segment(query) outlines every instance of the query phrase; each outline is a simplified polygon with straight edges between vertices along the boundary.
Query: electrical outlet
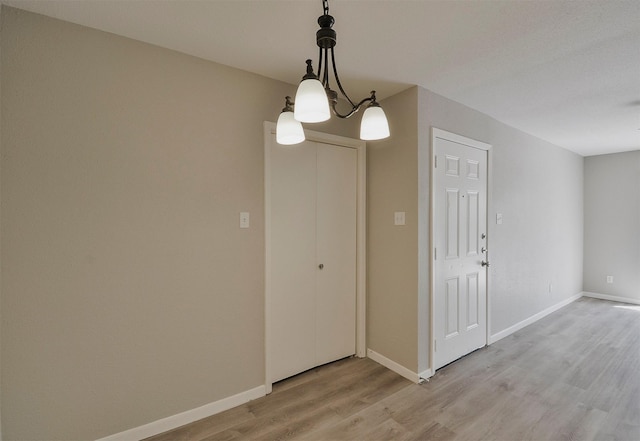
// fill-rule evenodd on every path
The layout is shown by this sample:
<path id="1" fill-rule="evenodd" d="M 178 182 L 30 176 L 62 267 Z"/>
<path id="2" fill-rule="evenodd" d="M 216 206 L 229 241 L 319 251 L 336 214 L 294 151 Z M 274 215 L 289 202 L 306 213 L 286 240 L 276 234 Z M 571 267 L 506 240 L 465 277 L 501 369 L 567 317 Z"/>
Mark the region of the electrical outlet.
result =
<path id="1" fill-rule="evenodd" d="M 606 282 L 609 284 L 613 284 L 614 282 L 613 276 L 609 275 L 607 276 L 606 277 Z"/>

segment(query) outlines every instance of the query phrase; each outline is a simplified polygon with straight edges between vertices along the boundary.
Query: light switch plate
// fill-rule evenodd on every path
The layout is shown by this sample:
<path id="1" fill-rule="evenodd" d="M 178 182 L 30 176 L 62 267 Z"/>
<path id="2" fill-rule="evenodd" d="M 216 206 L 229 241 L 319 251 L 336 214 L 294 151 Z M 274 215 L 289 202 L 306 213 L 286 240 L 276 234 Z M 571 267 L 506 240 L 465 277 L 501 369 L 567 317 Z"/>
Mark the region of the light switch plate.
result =
<path id="1" fill-rule="evenodd" d="M 249 228 L 250 226 L 250 213 L 248 212 L 241 212 L 240 215 L 240 228 Z"/>
<path id="2" fill-rule="evenodd" d="M 398 226 L 399 225 L 405 225 L 406 223 L 406 213 L 404 212 L 395 212 L 394 215 L 394 225 Z"/>
<path id="3" fill-rule="evenodd" d="M 503 222 L 503 214 L 501 213 L 496 213 L 496 224 L 501 225 Z"/>

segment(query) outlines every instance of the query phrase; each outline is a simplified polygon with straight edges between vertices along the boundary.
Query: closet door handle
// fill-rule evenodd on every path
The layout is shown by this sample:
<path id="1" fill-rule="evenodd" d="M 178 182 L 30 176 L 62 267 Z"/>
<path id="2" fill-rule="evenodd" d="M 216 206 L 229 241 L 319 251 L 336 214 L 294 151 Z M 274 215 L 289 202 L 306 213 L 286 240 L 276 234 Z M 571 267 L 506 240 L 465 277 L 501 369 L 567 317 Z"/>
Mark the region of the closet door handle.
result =
<path id="1" fill-rule="evenodd" d="M 321 270 L 324 268 L 324 264 L 320 263 L 322 264 L 319 264 L 318 268 Z"/>

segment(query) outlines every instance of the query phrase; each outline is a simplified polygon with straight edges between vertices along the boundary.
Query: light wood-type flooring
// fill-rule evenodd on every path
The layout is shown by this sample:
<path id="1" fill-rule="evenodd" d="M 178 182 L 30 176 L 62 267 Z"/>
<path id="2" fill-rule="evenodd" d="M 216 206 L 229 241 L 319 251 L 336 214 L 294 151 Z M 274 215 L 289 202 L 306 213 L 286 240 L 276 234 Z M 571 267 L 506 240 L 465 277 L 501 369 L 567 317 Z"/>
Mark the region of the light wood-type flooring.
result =
<path id="1" fill-rule="evenodd" d="M 640 306 L 583 298 L 488 347 L 477 351 L 439 370 L 427 383 L 416 385 L 368 359 L 351 358 L 320 367 L 274 385 L 272 394 L 227 411 L 149 439 L 155 441 L 272 440 L 494 440 L 506 441 L 527 440 L 612 440 L 640 441 Z"/>

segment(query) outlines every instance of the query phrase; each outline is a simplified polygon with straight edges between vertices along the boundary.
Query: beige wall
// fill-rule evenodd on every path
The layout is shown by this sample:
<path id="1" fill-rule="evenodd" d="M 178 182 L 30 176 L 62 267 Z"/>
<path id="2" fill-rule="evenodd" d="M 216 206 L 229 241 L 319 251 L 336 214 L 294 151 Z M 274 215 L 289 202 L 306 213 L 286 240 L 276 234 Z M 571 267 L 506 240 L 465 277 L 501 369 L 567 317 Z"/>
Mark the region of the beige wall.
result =
<path id="1" fill-rule="evenodd" d="M 1 198 L 0 206 L 2 294 L 1 354 L 3 439 L 92 439 L 126 430 L 263 385 L 263 309 L 264 267 L 262 121 L 276 119 L 285 95 L 294 93 L 292 86 L 146 44 L 13 9 L 3 7 L 1 43 Z M 504 125 L 487 116 L 420 88 L 413 88 L 382 102 L 391 124 L 392 139 L 368 144 L 368 347 L 417 373 L 428 367 L 428 219 L 430 126 L 494 144 L 494 209 L 505 213 L 505 224 L 499 228 L 490 222 L 493 334 L 581 290 L 582 273 L 582 158 Z M 354 122 L 313 128 L 347 136 L 357 134 L 358 117 Z M 250 211 L 252 229 L 238 229 L 238 212 Z M 393 211 L 406 211 L 407 226 L 393 226 Z M 552 294 L 546 292 L 549 279 L 557 286 Z"/>
<path id="2" fill-rule="evenodd" d="M 429 91 L 421 89 L 419 122 L 426 127 L 435 127 L 491 144 L 492 198 L 488 216 L 488 244 L 491 266 L 489 276 L 491 327 L 489 332 L 494 335 L 550 307 L 582 292 L 583 218 L 584 158 L 576 154 L 506 125 L 486 115 Z M 503 225 L 496 225 L 496 213 L 503 213 Z"/>
<path id="3" fill-rule="evenodd" d="M 276 121 L 286 95 L 296 92 L 293 86 L 144 43 L 14 9 L 2 7 L 1 231 L 2 377 L 3 439 L 94 439 L 126 430 L 264 385 L 264 251 L 263 120 Z M 357 122 L 336 121 L 310 127 L 348 137 L 357 133 Z M 251 213 L 251 229 L 241 230 L 238 226 L 240 211 Z"/>
<path id="4" fill-rule="evenodd" d="M 490 334 L 495 335 L 582 292 L 583 212 L 583 157 L 512 128 L 488 116 L 417 86 L 383 102 L 393 129 L 392 139 L 368 146 L 369 304 L 369 347 L 419 375 L 429 368 L 430 317 L 429 306 L 429 266 L 430 130 L 434 127 L 491 144 L 492 196 L 488 217 L 490 272 L 489 282 L 491 323 Z M 407 211 L 407 227 L 393 227 L 393 211 Z M 503 225 L 495 225 L 496 212 L 503 213 Z"/>
<path id="5" fill-rule="evenodd" d="M 414 87 L 382 102 L 389 121 L 392 136 L 386 140 L 367 143 L 367 222 L 368 226 L 367 247 L 367 270 L 368 348 L 415 372 L 418 367 L 417 353 L 418 321 L 417 300 L 418 278 L 418 175 L 417 88 Z M 406 212 L 406 226 L 394 226 L 394 215 L 395 211 Z"/>
<path id="6" fill-rule="evenodd" d="M 1 173 L 2 299 L 2 427 L 5 439 L 93 439 L 123 431 L 263 385 L 263 288 L 264 284 L 263 177 L 263 120 L 275 121 L 291 86 L 185 55 L 116 36 L 10 8 L 2 8 L 2 168 Z M 238 229 L 239 211 L 251 212 L 251 229 Z"/>
<path id="7" fill-rule="evenodd" d="M 640 304 L 640 151 L 630 152 L 589 157 L 585 159 L 585 222 L 584 291 L 615 297 Z M 614 276 L 612 285 L 605 281 L 608 275 Z"/>

